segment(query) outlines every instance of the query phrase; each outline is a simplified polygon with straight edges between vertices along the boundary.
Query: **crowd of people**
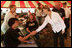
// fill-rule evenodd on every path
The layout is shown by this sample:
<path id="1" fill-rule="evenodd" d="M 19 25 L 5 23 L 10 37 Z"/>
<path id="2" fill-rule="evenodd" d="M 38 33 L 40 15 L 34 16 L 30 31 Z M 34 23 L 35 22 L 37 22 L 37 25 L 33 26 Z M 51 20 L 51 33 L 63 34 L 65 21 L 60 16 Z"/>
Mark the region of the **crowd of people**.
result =
<path id="1" fill-rule="evenodd" d="M 27 19 L 26 17 L 27 21 L 25 25 L 25 28 L 23 29 L 25 29 L 27 33 L 26 36 L 23 36 L 19 35 L 20 29 L 18 28 L 19 24 L 23 23 L 21 22 L 23 21 L 19 20 L 18 21 L 19 15 L 17 15 L 15 11 L 16 11 L 16 6 L 14 5 L 12 5 L 8 8 L 10 8 L 10 11 L 5 15 L 3 24 L 1 26 L 1 30 L 4 34 L 4 42 L 6 47 L 18 47 L 19 46 L 21 42 L 30 42 L 28 41 L 32 38 L 30 37 L 33 36 L 37 39 L 39 39 L 40 38 L 39 33 L 43 31 L 43 34 L 48 35 L 50 35 L 46 33 L 49 33 L 49 29 L 47 29 L 51 27 L 50 31 L 51 31 L 52 34 L 53 32 L 54 46 L 54 47 L 58 47 L 58 37 L 60 40 L 60 46 L 63 47 L 64 47 L 64 37 L 66 40 L 67 36 L 68 29 L 70 29 L 71 23 L 70 24 L 71 20 L 71 11 L 68 7 L 67 9 L 67 4 L 65 1 L 63 4 L 63 8 L 59 5 L 61 5 L 59 1 L 57 1 L 56 3 L 55 1 L 55 5 L 52 10 L 51 12 L 50 7 L 49 5 L 42 5 L 39 3 L 38 2 L 38 6 L 35 10 L 35 13 L 34 14 L 29 11 L 30 12 L 26 15 Z M 46 25 L 49 25 L 50 23 L 50 27 Z M 68 32 L 71 34 L 71 31 Z M 25 18 L 25 16 L 22 17 Z M 41 46 L 39 45 L 38 45 L 39 47 Z M 71 38 L 71 35 L 70 36 Z"/>

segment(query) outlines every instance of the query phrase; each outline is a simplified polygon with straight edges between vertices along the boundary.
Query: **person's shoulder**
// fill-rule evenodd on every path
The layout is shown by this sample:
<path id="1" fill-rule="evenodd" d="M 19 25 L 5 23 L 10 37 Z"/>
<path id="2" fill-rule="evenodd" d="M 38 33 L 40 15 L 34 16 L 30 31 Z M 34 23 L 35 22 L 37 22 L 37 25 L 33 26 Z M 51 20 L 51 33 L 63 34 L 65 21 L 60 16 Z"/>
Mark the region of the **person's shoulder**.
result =
<path id="1" fill-rule="evenodd" d="M 54 9 L 55 9 L 54 5 L 53 8 Z"/>
<path id="2" fill-rule="evenodd" d="M 7 14 L 11 14 L 10 10 L 9 12 L 8 10 Z"/>
<path id="3" fill-rule="evenodd" d="M 7 18 L 11 16 L 11 13 L 9 12 L 7 12 L 5 16 Z"/>
<path id="4" fill-rule="evenodd" d="M 52 11 L 52 14 L 58 15 L 59 13 Z"/>
<path id="5" fill-rule="evenodd" d="M 49 16 L 48 14 L 45 18 L 46 21 L 49 17 Z"/>
<path id="6" fill-rule="evenodd" d="M 10 28 L 6 31 L 12 31 L 14 29 Z"/>
<path id="7" fill-rule="evenodd" d="M 13 31 L 10 27 L 6 32 L 7 33 L 11 33 Z"/>
<path id="8" fill-rule="evenodd" d="M 52 14 L 56 14 L 57 12 L 52 11 L 51 10 Z"/>
<path id="9" fill-rule="evenodd" d="M 61 8 L 61 10 L 64 10 L 64 8 Z"/>
<path id="10" fill-rule="evenodd" d="M 67 7 L 66 9 L 69 11 L 71 10 Z"/>
<path id="11" fill-rule="evenodd" d="M 5 16 L 8 16 L 10 13 L 11 12 L 7 11 Z"/>

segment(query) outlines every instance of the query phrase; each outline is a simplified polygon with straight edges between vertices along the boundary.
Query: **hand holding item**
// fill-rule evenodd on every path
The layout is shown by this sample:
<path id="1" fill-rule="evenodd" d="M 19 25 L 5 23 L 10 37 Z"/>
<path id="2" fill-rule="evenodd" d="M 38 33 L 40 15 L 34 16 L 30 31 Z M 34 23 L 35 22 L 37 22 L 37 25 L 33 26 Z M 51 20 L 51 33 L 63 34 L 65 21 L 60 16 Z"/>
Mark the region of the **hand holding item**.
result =
<path id="1" fill-rule="evenodd" d="M 34 31 L 33 31 L 29 34 L 32 35 L 34 35 L 38 32 Z"/>

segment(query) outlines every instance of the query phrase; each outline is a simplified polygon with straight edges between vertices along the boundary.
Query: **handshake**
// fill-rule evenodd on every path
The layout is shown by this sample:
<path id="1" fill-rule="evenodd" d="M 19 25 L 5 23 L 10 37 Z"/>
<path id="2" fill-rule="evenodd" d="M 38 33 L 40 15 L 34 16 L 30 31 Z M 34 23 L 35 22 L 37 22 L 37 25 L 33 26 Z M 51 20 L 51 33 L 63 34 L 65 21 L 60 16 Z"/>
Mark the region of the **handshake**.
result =
<path id="1" fill-rule="evenodd" d="M 33 31 L 29 34 L 32 36 L 36 35 L 37 32 L 35 31 Z"/>

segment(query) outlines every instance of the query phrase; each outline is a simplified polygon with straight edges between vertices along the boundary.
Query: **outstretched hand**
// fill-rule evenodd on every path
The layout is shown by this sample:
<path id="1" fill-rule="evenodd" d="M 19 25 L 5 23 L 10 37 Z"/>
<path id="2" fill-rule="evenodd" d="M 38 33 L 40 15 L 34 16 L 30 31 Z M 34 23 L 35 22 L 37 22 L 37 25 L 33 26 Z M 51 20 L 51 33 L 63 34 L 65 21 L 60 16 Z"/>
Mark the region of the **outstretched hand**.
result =
<path id="1" fill-rule="evenodd" d="M 32 31 L 30 34 L 33 36 L 34 35 L 38 32 L 34 31 Z"/>

